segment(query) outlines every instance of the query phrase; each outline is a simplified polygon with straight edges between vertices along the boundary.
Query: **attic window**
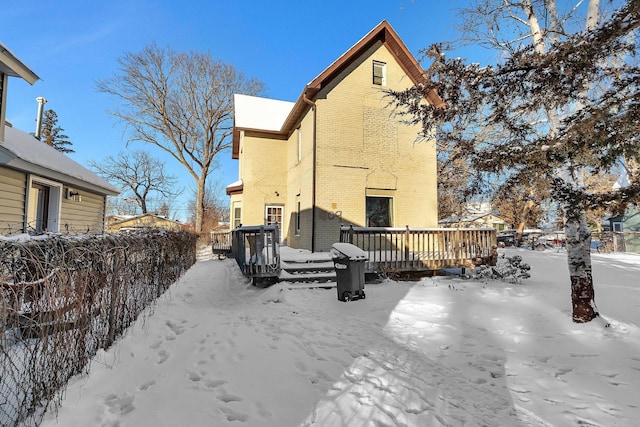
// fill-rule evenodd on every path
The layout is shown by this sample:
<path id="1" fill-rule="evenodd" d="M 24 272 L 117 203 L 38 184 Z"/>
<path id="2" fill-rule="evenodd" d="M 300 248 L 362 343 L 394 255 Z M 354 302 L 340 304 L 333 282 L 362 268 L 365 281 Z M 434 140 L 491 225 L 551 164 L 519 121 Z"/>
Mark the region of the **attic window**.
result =
<path id="1" fill-rule="evenodd" d="M 377 61 L 373 61 L 373 85 L 379 85 L 386 86 L 386 64 L 382 62 Z"/>

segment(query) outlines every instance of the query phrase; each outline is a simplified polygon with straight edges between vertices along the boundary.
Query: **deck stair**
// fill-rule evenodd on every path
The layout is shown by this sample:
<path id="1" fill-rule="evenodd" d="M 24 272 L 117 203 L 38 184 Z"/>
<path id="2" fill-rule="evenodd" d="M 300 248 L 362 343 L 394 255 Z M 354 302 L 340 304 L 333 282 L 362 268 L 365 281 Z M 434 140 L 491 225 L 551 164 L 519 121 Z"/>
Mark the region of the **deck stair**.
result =
<path id="1" fill-rule="evenodd" d="M 316 284 L 323 286 L 335 286 L 336 276 L 331 254 L 328 252 L 311 253 L 307 251 L 298 251 L 294 249 L 286 248 L 282 248 L 281 255 L 281 272 L 278 280 L 295 283 Z"/>

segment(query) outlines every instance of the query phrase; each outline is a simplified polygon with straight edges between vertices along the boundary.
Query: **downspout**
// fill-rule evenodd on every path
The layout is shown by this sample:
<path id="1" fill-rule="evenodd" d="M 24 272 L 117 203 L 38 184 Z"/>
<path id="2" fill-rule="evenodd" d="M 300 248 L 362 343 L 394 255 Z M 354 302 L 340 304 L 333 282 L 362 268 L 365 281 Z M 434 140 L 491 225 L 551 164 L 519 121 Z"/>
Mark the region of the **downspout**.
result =
<path id="1" fill-rule="evenodd" d="M 317 151 L 316 147 L 317 135 L 317 120 L 316 103 L 308 98 L 306 97 L 306 89 L 303 93 L 303 101 L 309 105 L 310 105 L 313 112 L 313 126 L 312 149 L 313 151 L 312 160 L 312 210 L 311 249 L 312 253 L 315 252 L 316 230 L 316 172 Z"/>

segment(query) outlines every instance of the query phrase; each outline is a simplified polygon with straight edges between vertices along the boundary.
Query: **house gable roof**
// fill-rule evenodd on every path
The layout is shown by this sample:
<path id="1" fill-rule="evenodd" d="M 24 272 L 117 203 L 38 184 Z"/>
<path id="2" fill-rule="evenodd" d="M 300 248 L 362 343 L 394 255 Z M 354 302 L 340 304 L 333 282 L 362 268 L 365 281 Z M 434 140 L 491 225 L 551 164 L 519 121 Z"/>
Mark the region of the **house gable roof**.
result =
<path id="1" fill-rule="evenodd" d="M 0 72 L 13 77 L 19 77 L 25 80 L 30 84 L 34 84 L 40 78 L 4 45 L 0 41 Z"/>
<path id="2" fill-rule="evenodd" d="M 286 136 L 291 132 L 309 106 L 309 100 L 313 99 L 321 89 L 325 87 L 343 71 L 355 61 L 367 50 L 380 41 L 390 52 L 414 84 L 424 82 L 426 78 L 424 71 L 417 61 L 388 22 L 384 20 L 311 81 L 305 87 L 295 103 L 293 103 L 290 112 L 277 132 Z M 239 154 L 239 132 L 234 131 L 233 140 L 232 158 L 237 159 Z M 442 101 L 434 91 L 428 95 L 428 101 L 436 105 L 441 105 Z M 236 130 L 242 128 L 236 123 Z"/>
<path id="3" fill-rule="evenodd" d="M 36 174 L 44 178 L 52 179 L 72 186 L 86 189 L 102 195 L 119 195 L 120 190 L 92 172 L 55 149 L 23 131 L 5 125 L 5 132 L 4 141 L 0 141 L 0 164 L 29 173 Z"/>

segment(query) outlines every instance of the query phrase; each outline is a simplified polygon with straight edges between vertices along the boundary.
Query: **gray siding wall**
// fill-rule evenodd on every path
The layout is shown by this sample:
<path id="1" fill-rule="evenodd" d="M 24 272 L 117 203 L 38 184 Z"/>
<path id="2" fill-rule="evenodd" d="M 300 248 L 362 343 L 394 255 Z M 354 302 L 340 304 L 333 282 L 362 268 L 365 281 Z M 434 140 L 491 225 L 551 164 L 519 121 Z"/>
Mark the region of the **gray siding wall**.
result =
<path id="1" fill-rule="evenodd" d="M 81 196 L 81 201 L 77 202 L 72 199 L 63 198 L 59 226 L 59 231 L 63 233 L 77 234 L 90 233 L 100 233 L 104 232 L 104 220 L 105 196 L 91 193 L 82 190 L 78 190 Z M 66 194 L 67 187 L 63 190 Z"/>
<path id="2" fill-rule="evenodd" d="M 7 236 L 24 232 L 25 210 L 26 186 L 27 179 L 26 174 L 15 170 L 0 166 L 0 235 Z"/>

